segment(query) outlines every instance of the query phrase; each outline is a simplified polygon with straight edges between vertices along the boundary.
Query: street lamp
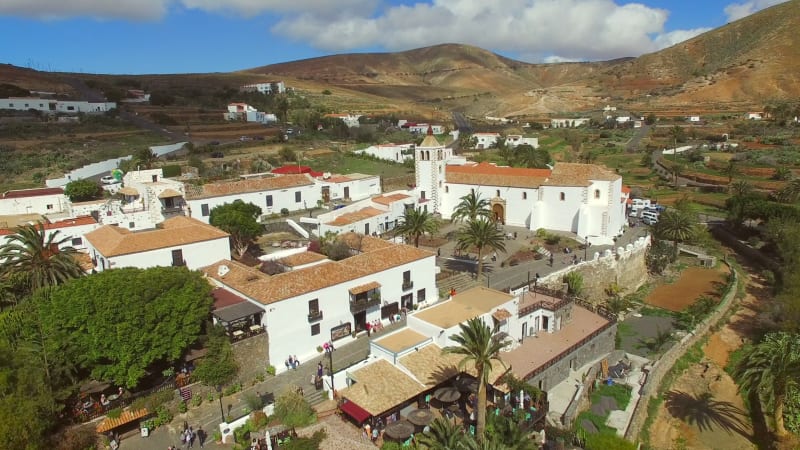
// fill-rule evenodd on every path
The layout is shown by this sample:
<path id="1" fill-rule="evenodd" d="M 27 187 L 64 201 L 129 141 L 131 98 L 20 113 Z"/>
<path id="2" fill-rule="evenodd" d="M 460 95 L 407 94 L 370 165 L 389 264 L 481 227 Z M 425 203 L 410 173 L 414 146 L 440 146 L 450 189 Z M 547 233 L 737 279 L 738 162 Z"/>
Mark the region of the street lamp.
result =
<path id="1" fill-rule="evenodd" d="M 216 389 L 217 393 L 218 391 L 218 396 L 221 415 L 221 419 L 222 423 L 227 423 L 225 417 L 222 400 L 222 386 L 217 384 Z"/>
<path id="2" fill-rule="evenodd" d="M 584 254 L 584 261 L 587 261 L 588 259 L 588 248 L 590 244 L 588 240 L 589 239 L 589 235 L 585 237 Z"/>
<path id="3" fill-rule="evenodd" d="M 331 391 L 335 393 L 334 383 L 334 379 L 333 354 L 333 348 L 331 347 L 328 352 L 329 360 L 329 371 L 331 379 Z"/>

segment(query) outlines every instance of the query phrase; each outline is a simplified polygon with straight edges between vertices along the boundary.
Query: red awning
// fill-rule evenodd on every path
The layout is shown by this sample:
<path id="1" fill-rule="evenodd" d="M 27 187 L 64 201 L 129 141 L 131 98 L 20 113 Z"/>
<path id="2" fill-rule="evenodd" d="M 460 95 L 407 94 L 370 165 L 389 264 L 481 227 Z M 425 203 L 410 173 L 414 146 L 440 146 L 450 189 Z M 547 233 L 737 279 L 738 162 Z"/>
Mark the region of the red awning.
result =
<path id="1" fill-rule="evenodd" d="M 353 402 L 346 399 L 342 404 L 339 405 L 339 409 L 351 417 L 359 424 L 363 423 L 367 418 L 371 417 L 371 414 Z"/>

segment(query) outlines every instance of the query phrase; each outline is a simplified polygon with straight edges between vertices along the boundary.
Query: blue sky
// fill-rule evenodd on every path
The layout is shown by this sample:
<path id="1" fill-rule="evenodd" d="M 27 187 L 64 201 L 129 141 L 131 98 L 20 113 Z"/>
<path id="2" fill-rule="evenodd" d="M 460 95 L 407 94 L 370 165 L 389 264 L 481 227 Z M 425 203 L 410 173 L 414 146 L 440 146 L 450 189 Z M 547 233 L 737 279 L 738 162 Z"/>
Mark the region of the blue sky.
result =
<path id="1" fill-rule="evenodd" d="M 538 62 L 604 60 L 656 51 L 786 0 L 641 0 L 637 2 L 618 0 L 0 0 L 0 62 L 43 70 L 103 73 L 157 73 L 226 72 L 275 63 L 339 53 L 374 51 L 398 51 L 449 42 L 471 44 L 523 61 Z"/>

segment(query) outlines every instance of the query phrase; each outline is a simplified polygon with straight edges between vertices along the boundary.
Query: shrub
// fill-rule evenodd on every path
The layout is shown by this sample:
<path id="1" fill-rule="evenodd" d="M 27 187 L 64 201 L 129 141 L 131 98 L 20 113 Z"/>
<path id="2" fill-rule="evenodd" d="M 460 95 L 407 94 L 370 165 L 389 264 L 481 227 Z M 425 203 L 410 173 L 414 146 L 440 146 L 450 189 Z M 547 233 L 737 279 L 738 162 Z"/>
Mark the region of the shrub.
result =
<path id="1" fill-rule="evenodd" d="M 107 417 L 111 419 L 116 419 L 120 417 L 122 412 L 122 408 L 117 407 L 108 411 L 106 414 Z"/>
<path id="2" fill-rule="evenodd" d="M 264 403 L 262 398 L 252 393 L 246 393 L 243 398 L 245 403 L 247 407 L 250 411 L 258 411 L 264 407 Z"/>
<path id="3" fill-rule="evenodd" d="M 197 407 L 201 405 L 203 401 L 203 400 L 202 396 L 198 395 L 195 395 L 192 397 L 191 404 L 193 407 Z"/>
<path id="4" fill-rule="evenodd" d="M 268 416 L 264 412 L 259 410 L 260 411 L 255 411 L 251 413 L 250 419 L 252 423 L 253 429 L 258 430 L 265 427 L 269 421 Z"/>
<path id="5" fill-rule="evenodd" d="M 318 450 L 322 441 L 324 440 L 326 433 L 324 429 L 316 431 L 311 437 L 299 437 L 291 440 L 282 446 L 283 449 L 290 450 Z"/>
<path id="6" fill-rule="evenodd" d="M 266 369 L 267 374 L 273 376 L 276 374 L 276 370 L 275 366 L 271 365 L 268 365 Z"/>
<path id="7" fill-rule="evenodd" d="M 241 391 L 242 387 L 240 383 L 236 383 L 225 388 L 223 392 L 223 396 L 228 396 L 238 392 Z"/>
<path id="8" fill-rule="evenodd" d="M 288 209 L 289 208 L 282 208 L 280 212 L 282 216 L 288 216 L 290 212 Z"/>
<path id="9" fill-rule="evenodd" d="M 166 166 L 162 166 L 163 176 L 166 177 L 177 177 L 181 175 L 181 169 L 180 165 L 164 165 Z"/>
<path id="10" fill-rule="evenodd" d="M 563 282 L 567 284 L 568 289 L 568 293 L 576 296 L 580 296 L 583 290 L 583 286 L 584 282 L 583 277 L 578 271 L 574 271 L 567 274 L 563 276 Z"/>
<path id="11" fill-rule="evenodd" d="M 188 407 L 185 401 L 182 401 L 179 403 L 178 410 L 181 413 L 186 413 L 188 409 Z"/>
<path id="12" fill-rule="evenodd" d="M 288 390 L 281 395 L 276 399 L 275 406 L 274 415 L 280 420 L 282 424 L 290 428 L 309 426 L 316 421 L 316 413 L 303 396 L 299 393 L 297 389 L 290 386 Z"/>

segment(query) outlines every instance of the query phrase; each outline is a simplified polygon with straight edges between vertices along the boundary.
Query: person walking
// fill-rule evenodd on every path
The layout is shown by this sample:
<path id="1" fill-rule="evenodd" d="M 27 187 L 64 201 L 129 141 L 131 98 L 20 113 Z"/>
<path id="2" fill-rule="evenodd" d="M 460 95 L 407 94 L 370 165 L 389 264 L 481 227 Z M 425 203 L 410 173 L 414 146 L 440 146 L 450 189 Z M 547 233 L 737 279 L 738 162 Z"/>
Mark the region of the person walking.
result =
<path id="1" fill-rule="evenodd" d="M 192 427 L 190 427 L 187 434 L 188 447 L 192 449 L 196 436 L 196 435 Z"/>
<path id="2" fill-rule="evenodd" d="M 197 431 L 196 431 L 198 442 L 200 447 L 203 449 L 206 438 L 206 434 L 204 430 L 202 429 L 202 425 L 199 425 Z"/>

